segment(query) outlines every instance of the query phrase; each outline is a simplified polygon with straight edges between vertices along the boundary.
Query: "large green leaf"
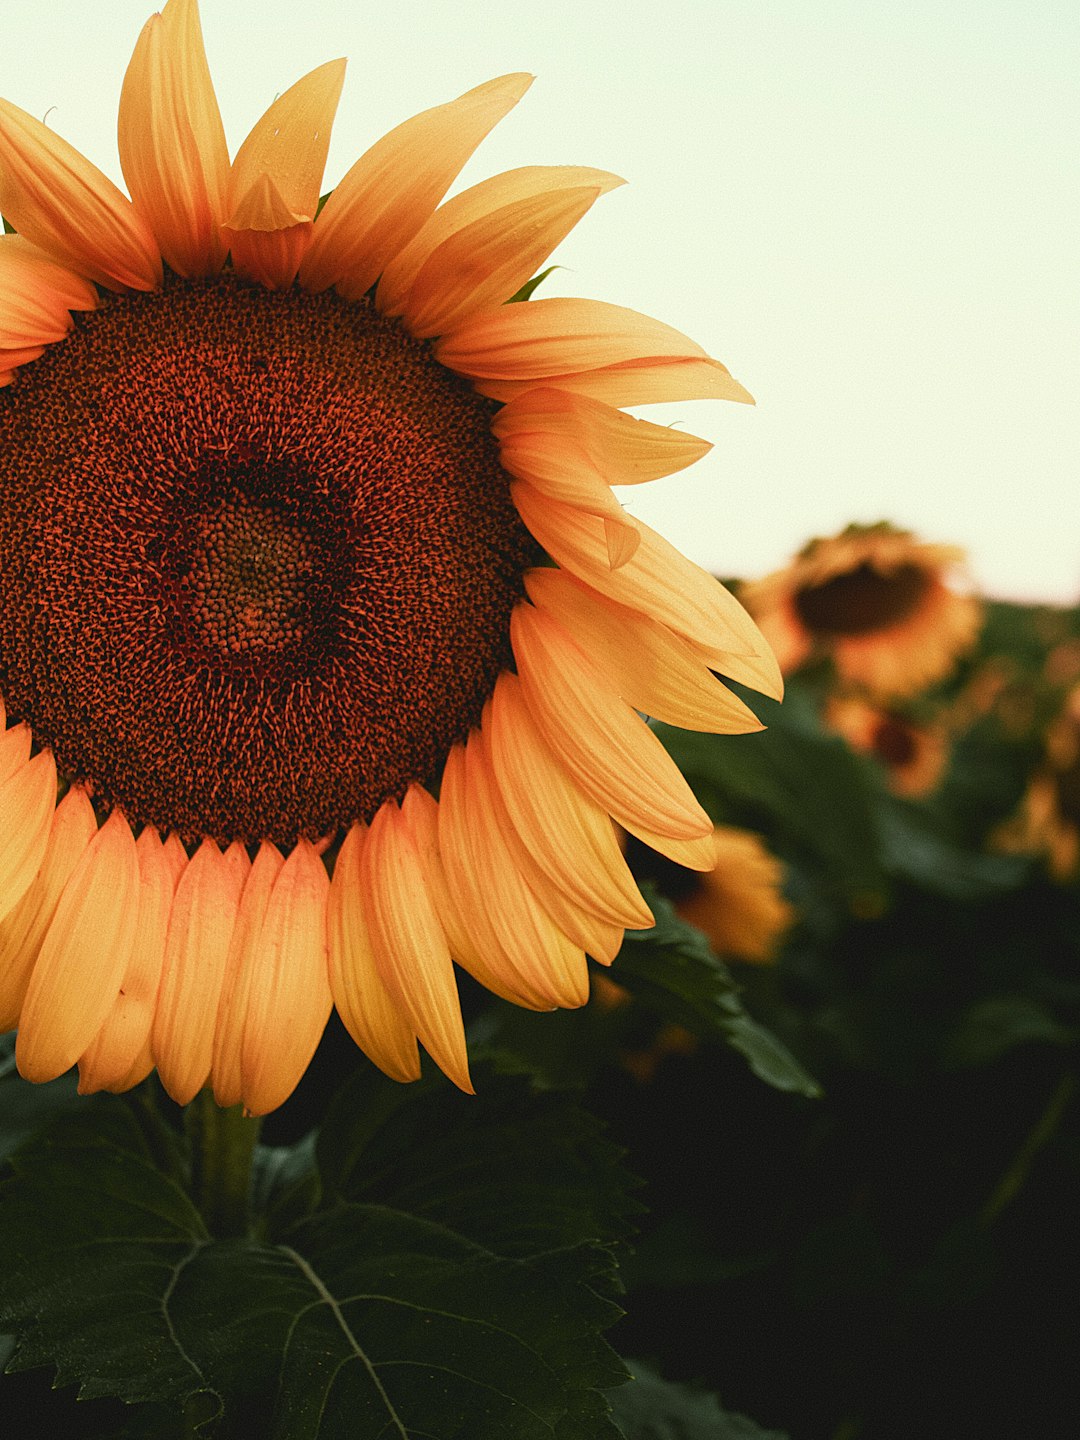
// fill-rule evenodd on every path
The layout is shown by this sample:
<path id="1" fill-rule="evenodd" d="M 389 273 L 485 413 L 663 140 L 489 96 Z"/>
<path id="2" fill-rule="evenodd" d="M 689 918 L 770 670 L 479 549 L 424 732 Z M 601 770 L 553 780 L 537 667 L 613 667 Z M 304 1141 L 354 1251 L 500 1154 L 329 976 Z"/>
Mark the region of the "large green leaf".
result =
<path id="1" fill-rule="evenodd" d="M 14 1175 L 0 1190 L 0 1224 L 9 1253 L 0 1323 L 20 1336 L 13 1366 L 55 1365 L 57 1384 L 79 1383 L 82 1395 L 176 1404 L 208 1435 L 268 1435 L 277 1440 L 427 1440 L 595 1440 L 615 1435 L 603 1391 L 619 1383 L 625 1371 L 599 1335 L 618 1315 L 610 1242 L 627 1229 L 624 1180 L 604 1178 L 616 1159 L 594 1123 L 554 1095 L 531 1097 L 522 1081 L 491 1079 L 491 1102 L 481 1093 L 463 1124 L 446 1086 L 433 1082 L 415 1096 L 387 1082 L 356 1082 L 343 1098 L 320 1145 L 325 1206 L 266 1239 L 215 1240 L 182 1187 L 156 1166 L 142 1129 L 125 1103 L 105 1098 L 59 1123 L 13 1158 Z"/>

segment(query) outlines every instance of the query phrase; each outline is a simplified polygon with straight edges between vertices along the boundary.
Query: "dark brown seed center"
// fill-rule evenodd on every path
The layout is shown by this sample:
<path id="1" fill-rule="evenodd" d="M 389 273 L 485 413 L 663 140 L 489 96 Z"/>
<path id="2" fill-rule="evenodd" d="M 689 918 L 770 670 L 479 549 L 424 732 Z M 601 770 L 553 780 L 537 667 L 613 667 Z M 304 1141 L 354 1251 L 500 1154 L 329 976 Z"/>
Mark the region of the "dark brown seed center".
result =
<path id="1" fill-rule="evenodd" d="M 211 282 L 172 282 L 163 293 L 110 298 L 0 393 L 0 687 L 10 709 L 54 749 L 61 768 L 137 820 L 190 836 L 290 842 L 370 817 L 385 798 L 438 774 L 449 747 L 474 725 L 500 671 L 510 663 L 508 620 L 536 551 L 512 504 L 490 427 L 493 408 L 393 321 L 332 294 L 273 293 L 225 276 Z"/>
<path id="2" fill-rule="evenodd" d="M 797 614 L 809 630 L 824 637 L 866 635 L 902 622 L 917 610 L 931 583 L 931 577 L 925 569 L 913 564 L 905 564 L 885 573 L 866 563 L 847 573 L 836 576 L 820 584 L 804 587 L 797 592 L 794 602 Z"/>

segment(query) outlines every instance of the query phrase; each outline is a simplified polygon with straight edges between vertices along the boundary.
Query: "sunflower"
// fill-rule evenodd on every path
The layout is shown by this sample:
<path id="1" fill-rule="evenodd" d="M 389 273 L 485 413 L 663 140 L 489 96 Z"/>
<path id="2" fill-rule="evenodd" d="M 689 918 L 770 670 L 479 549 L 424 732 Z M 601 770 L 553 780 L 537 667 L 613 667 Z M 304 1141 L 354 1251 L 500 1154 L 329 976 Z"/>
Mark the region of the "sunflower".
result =
<path id="1" fill-rule="evenodd" d="M 703 932 L 718 953 L 750 963 L 765 964 L 772 961 L 783 936 L 795 919 L 795 910 L 783 894 L 783 866 L 757 834 L 733 826 L 715 826 L 712 835 L 712 865 L 705 873 L 687 875 L 675 904 L 680 915 Z"/>
<path id="2" fill-rule="evenodd" d="M 0 688 L 6 707 L 0 751 L 0 1025 L 17 1028 L 20 1072 L 42 1082 L 78 1063 L 82 1090 L 125 1090 L 156 1068 L 169 1095 L 184 1104 L 208 1083 L 219 1102 L 263 1114 L 292 1093 L 334 1007 L 366 1055 L 400 1081 L 419 1075 L 418 1042 L 462 1089 L 470 1085 L 454 962 L 501 997 L 538 1010 L 584 1002 L 587 954 L 609 964 L 626 928 L 652 922 L 622 857 L 612 820 L 683 865 L 709 865 L 711 825 L 639 711 L 717 733 L 761 728 L 714 671 L 776 695 L 780 673 L 758 630 L 729 594 L 621 508 L 610 489 L 680 471 L 709 449 L 705 441 L 630 417 L 619 407 L 669 399 L 750 398 L 724 367 L 673 328 L 615 305 L 567 297 L 506 304 L 617 176 L 576 166 L 513 169 L 441 201 L 472 151 L 526 91 L 530 76 L 506 75 L 404 122 L 364 153 L 320 206 L 321 183 L 345 62 L 326 63 L 279 95 L 230 162 L 193 0 L 171 0 L 142 30 L 120 94 L 119 151 L 130 200 L 76 150 L 14 104 L 0 101 L 0 205 L 14 232 L 0 239 L 0 584 Z"/>
<path id="3" fill-rule="evenodd" d="M 896 794 L 908 798 L 920 798 L 933 791 L 943 776 L 948 760 L 949 749 L 946 727 L 939 722 L 918 720 L 899 707 L 879 706 L 857 696 L 828 696 L 823 713 L 823 722 L 827 728 L 842 736 L 854 751 L 873 756 L 884 768 L 890 789 Z"/>
<path id="4" fill-rule="evenodd" d="M 1006 853 L 1043 855 L 1051 877 L 1065 885 L 1080 880 L 1080 684 L 1076 684 L 1067 693 L 1059 711 L 1048 726 L 1043 740 L 1044 756 L 1042 763 L 1031 778 L 1017 813 L 997 828 L 991 837 L 991 848 Z"/>
<path id="5" fill-rule="evenodd" d="M 882 697 L 910 695 L 936 682 L 950 671 L 956 659 L 973 644 L 981 624 L 981 608 L 974 596 L 954 590 L 947 582 L 948 572 L 962 563 L 965 554 L 957 547 L 919 542 L 909 533 L 884 522 L 870 526 L 850 525 L 836 537 L 812 540 L 786 568 L 744 587 L 741 596 L 774 649 L 784 674 L 798 668 L 817 651 L 830 656 L 842 681 Z"/>

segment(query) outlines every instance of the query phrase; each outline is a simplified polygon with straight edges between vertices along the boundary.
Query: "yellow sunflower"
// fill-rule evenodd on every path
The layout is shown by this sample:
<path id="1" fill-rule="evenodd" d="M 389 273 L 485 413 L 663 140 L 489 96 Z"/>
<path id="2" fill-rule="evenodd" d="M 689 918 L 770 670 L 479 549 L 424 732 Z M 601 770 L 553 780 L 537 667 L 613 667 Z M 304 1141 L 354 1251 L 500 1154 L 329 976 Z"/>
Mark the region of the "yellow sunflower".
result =
<path id="1" fill-rule="evenodd" d="M 783 867 L 758 835 L 735 827 L 717 826 L 712 834 L 713 863 L 709 870 L 691 878 L 689 887 L 675 902 L 680 915 L 703 932 L 718 953 L 751 963 L 766 964 L 773 960 L 780 941 L 795 919 L 795 910 L 782 893 Z"/>
<path id="2" fill-rule="evenodd" d="M 931 722 L 922 723 L 897 708 L 875 705 L 859 696 L 829 696 L 822 718 L 827 728 L 842 736 L 854 751 L 873 756 L 885 769 L 889 787 L 895 794 L 908 798 L 920 798 L 932 792 L 942 778 L 948 761 L 949 750 L 947 733 L 944 724 Z"/>
<path id="3" fill-rule="evenodd" d="M 1048 727 L 1044 739 L 1044 762 L 1031 778 L 1017 814 L 997 828 L 991 838 L 992 848 L 1003 852 L 1042 855 L 1053 878 L 1064 885 L 1080 879 L 1080 683 L 1067 693 L 1060 710 Z"/>
<path id="4" fill-rule="evenodd" d="M 780 673 L 756 627 L 723 589 L 622 509 L 610 489 L 679 471 L 709 449 L 705 441 L 627 416 L 618 406 L 678 398 L 750 399 L 725 368 L 673 328 L 615 305 L 565 297 L 505 305 L 616 176 L 581 167 L 527 167 L 493 177 L 439 204 L 472 151 L 527 90 L 529 76 L 507 75 L 404 122 L 364 153 L 320 208 L 320 188 L 345 62 L 320 66 L 276 99 L 230 162 L 193 0 L 172 0 L 142 30 L 119 99 L 119 150 L 130 199 L 65 141 L 15 105 L 0 101 L 0 208 L 16 233 L 0 239 L 0 687 L 7 709 L 0 755 L 0 1025 L 17 1028 L 22 1074 L 45 1081 L 78 1062 L 82 1090 L 129 1088 L 154 1068 L 181 1104 L 209 1083 L 220 1103 L 265 1113 L 288 1097 L 313 1054 L 332 1007 L 374 1063 L 403 1081 L 419 1074 L 418 1041 L 461 1088 L 470 1088 L 454 961 L 502 997 L 539 1009 L 579 1005 L 587 996 L 586 954 L 610 963 L 626 927 L 651 923 L 621 854 L 611 818 L 682 865 L 709 865 L 711 825 L 638 710 L 701 729 L 737 732 L 760 727 L 714 671 L 777 695 Z"/>
<path id="5" fill-rule="evenodd" d="M 817 651 L 830 655 L 841 680 L 881 696 L 911 695 L 942 678 L 974 642 L 981 623 L 981 606 L 972 595 L 956 591 L 948 583 L 949 572 L 961 564 L 965 555 L 958 547 L 917 542 L 911 533 L 882 522 L 873 526 L 851 525 L 836 537 L 812 540 L 788 567 L 742 588 L 741 596 L 772 646 L 785 674 L 799 667 Z"/>

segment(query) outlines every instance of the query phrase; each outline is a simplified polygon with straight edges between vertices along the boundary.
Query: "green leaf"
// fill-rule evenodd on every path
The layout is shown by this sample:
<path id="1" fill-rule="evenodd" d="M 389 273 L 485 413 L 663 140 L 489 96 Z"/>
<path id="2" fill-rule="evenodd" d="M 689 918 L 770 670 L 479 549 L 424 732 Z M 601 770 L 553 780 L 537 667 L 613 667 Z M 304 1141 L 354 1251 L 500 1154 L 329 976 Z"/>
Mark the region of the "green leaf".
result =
<path id="1" fill-rule="evenodd" d="M 548 276 L 561 267 L 553 264 L 533 277 L 508 299 L 506 303 L 519 303 L 527 301 Z"/>
<path id="2" fill-rule="evenodd" d="M 14 1157 L 14 1175 L 0 1190 L 0 1225 L 9 1254 L 0 1323 L 20 1336 L 13 1368 L 54 1364 L 57 1384 L 80 1383 L 80 1395 L 183 1406 L 192 1431 L 219 1436 L 267 1435 L 274 1440 L 425 1440 L 432 1436 L 492 1440 L 596 1440 L 615 1436 L 603 1392 L 624 1378 L 623 1368 L 599 1334 L 619 1316 L 610 1242 L 626 1232 L 631 1201 L 598 1125 L 558 1096 L 530 1094 L 522 1081 L 491 1079 L 491 1100 L 457 1098 L 441 1080 L 424 1082 L 418 1093 L 367 1077 L 349 1086 L 318 1146 L 326 1206 L 292 1224 L 280 1219 L 271 1239 L 214 1240 L 185 1191 L 155 1166 L 143 1130 L 126 1105 L 107 1097 L 58 1124 Z M 270 1195 L 306 1180 L 300 1150 L 259 1160 Z"/>
<path id="3" fill-rule="evenodd" d="M 47 1084 L 32 1085 L 19 1078 L 15 1064 L 15 1036 L 14 1032 L 0 1037 L 0 1162 L 6 1160 L 24 1141 L 65 1112 L 86 1105 L 78 1096 L 75 1075 L 71 1073 Z"/>
<path id="4" fill-rule="evenodd" d="M 443 1225 L 503 1255 L 526 1255 L 587 1241 L 608 1245 L 626 1238 L 641 1207 L 631 1196 L 637 1183 L 622 1169 L 622 1151 L 604 1136 L 602 1124 L 564 1093 L 533 1090 L 526 1076 L 494 1074 L 487 1066 L 473 1064 L 478 1097 L 465 1096 L 432 1073 L 416 1085 L 401 1087 L 369 1068 L 358 1073 L 337 1096 L 322 1129 L 318 1150 L 325 1186 L 349 1201 L 391 1206 Z M 364 1116 L 388 1113 L 392 1118 L 375 1130 Z"/>
<path id="5" fill-rule="evenodd" d="M 628 932 L 612 973 L 617 980 L 665 1018 L 699 1033 L 719 1037 L 745 1057 L 756 1075 L 773 1087 L 818 1099 L 822 1092 L 819 1085 L 804 1069 L 779 1038 L 747 1014 L 740 998 L 738 987 L 728 967 L 715 956 L 702 934 L 678 916 L 668 901 L 646 886 L 646 898 L 657 922 L 654 929 Z"/>
<path id="6" fill-rule="evenodd" d="M 994 1061 L 1018 1046 L 1029 1044 L 1070 1045 L 1078 1038 L 1075 1030 L 1059 1023 L 1045 1005 L 1031 997 L 1017 994 L 986 997 L 970 1007 L 949 1039 L 945 1052 L 946 1062 L 959 1067 L 980 1066 Z"/>
<path id="7" fill-rule="evenodd" d="M 960 848 L 934 827 L 932 820 L 925 811 L 891 797 L 883 797 L 878 813 L 879 832 L 882 838 L 884 863 L 890 873 L 934 894 L 958 901 L 977 901 L 1020 888 L 1032 874 L 1033 864 L 1029 857 L 986 853 Z"/>
<path id="8" fill-rule="evenodd" d="M 848 905 L 862 911 L 886 889 L 873 806 L 878 790 L 868 763 L 852 753 L 840 738 L 822 734 L 810 703 L 793 685 L 782 706 L 758 696 L 749 696 L 753 708 L 768 728 L 762 732 L 734 737 L 706 735 L 657 724 L 656 731 L 713 819 L 760 830 L 780 853 L 808 864 Z"/>
<path id="9" fill-rule="evenodd" d="M 628 1362 L 633 1377 L 632 1382 L 611 1394 L 614 1415 L 625 1440 L 788 1440 L 781 1432 L 764 1429 L 744 1416 L 725 1411 L 715 1395 L 664 1380 L 647 1366 L 638 1362 Z"/>

